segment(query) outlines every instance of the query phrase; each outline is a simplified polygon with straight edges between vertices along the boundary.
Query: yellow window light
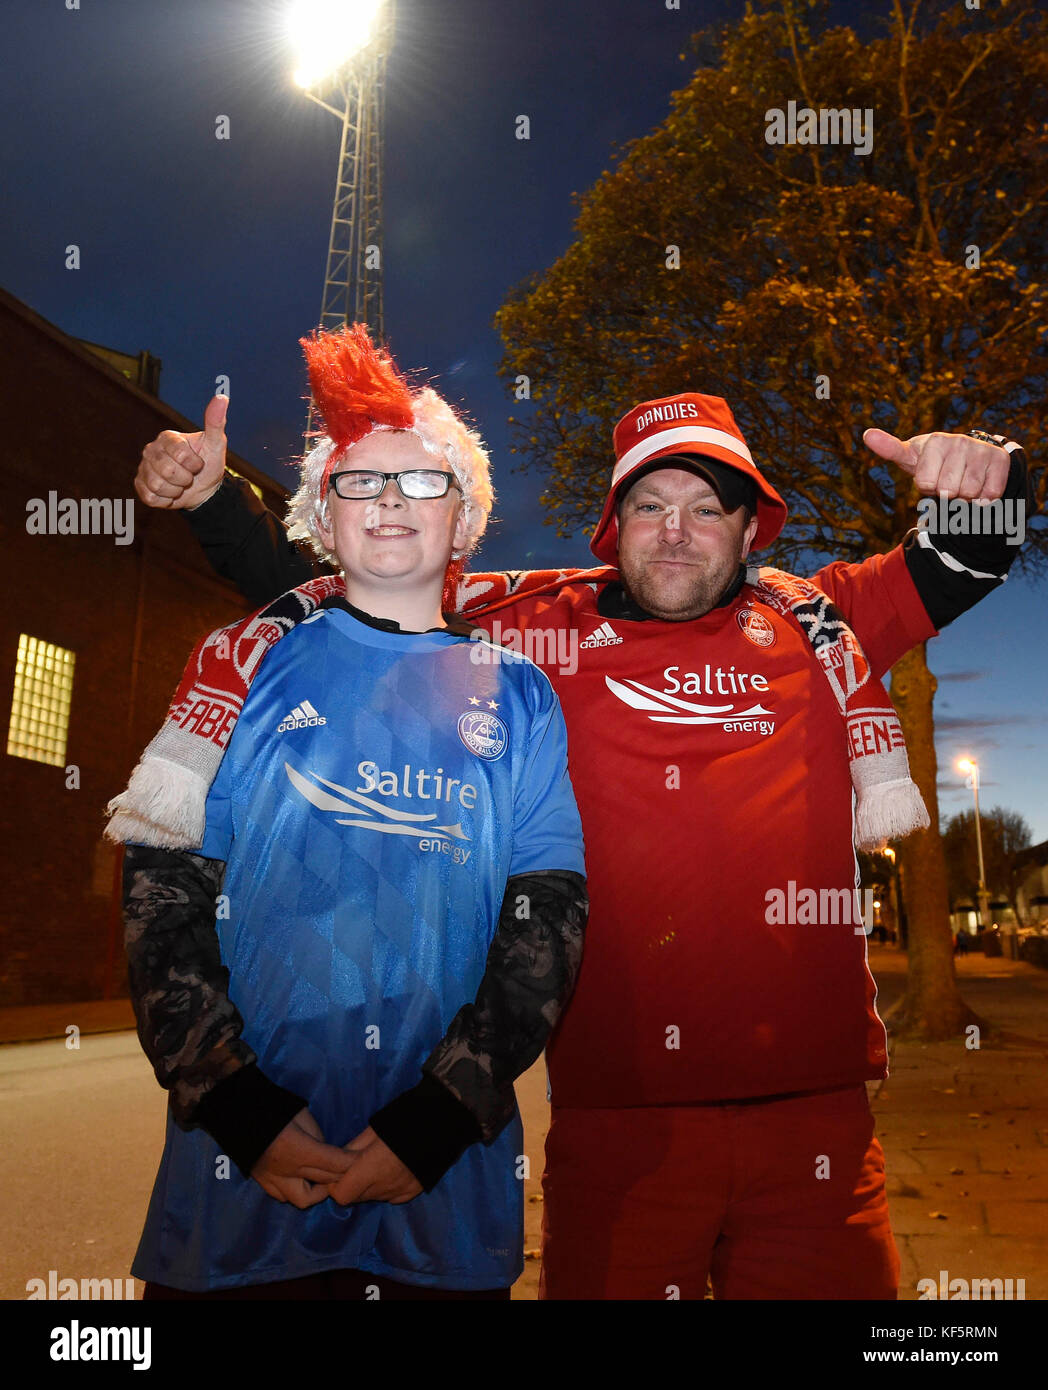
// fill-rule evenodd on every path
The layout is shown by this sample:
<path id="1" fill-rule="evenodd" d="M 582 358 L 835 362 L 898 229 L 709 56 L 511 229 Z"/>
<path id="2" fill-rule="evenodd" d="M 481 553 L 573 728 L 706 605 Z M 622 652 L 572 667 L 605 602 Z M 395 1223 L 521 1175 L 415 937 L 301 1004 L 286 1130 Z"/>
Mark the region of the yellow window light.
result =
<path id="1" fill-rule="evenodd" d="M 19 638 L 7 748 L 7 754 L 56 766 L 64 766 L 76 653 L 22 633 Z"/>

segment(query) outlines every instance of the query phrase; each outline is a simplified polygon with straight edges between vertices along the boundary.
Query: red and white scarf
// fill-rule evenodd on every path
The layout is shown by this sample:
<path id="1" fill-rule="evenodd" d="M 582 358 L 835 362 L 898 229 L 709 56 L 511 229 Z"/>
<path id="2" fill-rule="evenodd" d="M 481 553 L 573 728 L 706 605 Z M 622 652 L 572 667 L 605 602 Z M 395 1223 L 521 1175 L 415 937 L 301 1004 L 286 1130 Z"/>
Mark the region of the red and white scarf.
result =
<path id="1" fill-rule="evenodd" d="M 143 753 L 125 790 L 106 807 L 110 818 L 105 834 L 111 840 L 175 849 L 199 848 L 204 837 L 206 799 L 255 674 L 269 648 L 333 594 L 345 594 L 344 579 L 339 574 L 312 579 L 244 619 L 209 634 L 196 646 L 187 663 L 164 723 Z"/>
<path id="2" fill-rule="evenodd" d="M 299 586 L 243 620 L 212 632 L 199 643 L 188 661 L 165 721 L 135 767 L 126 790 L 109 803 L 108 839 L 182 850 L 199 847 L 204 837 L 206 798 L 255 675 L 267 650 L 331 595 L 345 593 L 342 576 L 323 576 Z M 858 848 L 871 849 L 930 823 L 919 790 L 911 780 L 901 724 L 881 681 L 875 677 L 856 637 L 828 596 L 807 580 L 768 568 L 747 570 L 747 583 L 760 599 L 802 628 L 832 689 L 845 726 L 845 738 L 855 796 L 854 839 Z M 463 577 L 459 585 L 460 612 L 468 603 L 471 617 L 480 619 L 529 593 L 580 582 L 598 585 L 618 578 L 616 570 L 601 567 L 579 573 L 523 572 Z"/>
<path id="3" fill-rule="evenodd" d="M 911 780 L 904 735 L 897 713 L 881 681 L 874 674 L 859 642 L 842 614 L 825 593 L 808 580 L 771 568 L 747 569 L 747 583 L 753 586 L 758 597 L 778 612 L 796 621 L 804 632 L 831 687 L 844 722 L 850 774 L 855 795 L 854 842 L 859 849 L 870 850 L 929 825 L 929 816 L 917 785 Z"/>

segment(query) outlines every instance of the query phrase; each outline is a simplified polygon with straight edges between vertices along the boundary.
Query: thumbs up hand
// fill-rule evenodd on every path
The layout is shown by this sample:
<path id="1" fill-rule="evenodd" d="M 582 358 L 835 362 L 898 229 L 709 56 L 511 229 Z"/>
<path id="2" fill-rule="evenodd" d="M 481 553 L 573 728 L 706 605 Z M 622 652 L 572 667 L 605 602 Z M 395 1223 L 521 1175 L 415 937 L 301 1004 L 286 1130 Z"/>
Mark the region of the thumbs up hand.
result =
<path id="1" fill-rule="evenodd" d="M 1005 449 L 968 436 L 939 432 L 914 436 L 907 440 L 902 440 L 883 430 L 872 428 L 863 432 L 864 443 L 877 455 L 893 463 L 912 476 L 921 494 L 963 498 L 970 501 L 989 501 L 1002 497 L 1008 478 L 1011 458 Z"/>
<path id="2" fill-rule="evenodd" d="M 145 446 L 134 482 L 135 491 L 146 505 L 159 508 L 194 509 L 211 497 L 220 487 L 225 469 L 226 443 L 225 426 L 228 398 L 217 394 L 205 409 L 204 430 L 185 434 L 167 430 Z"/>

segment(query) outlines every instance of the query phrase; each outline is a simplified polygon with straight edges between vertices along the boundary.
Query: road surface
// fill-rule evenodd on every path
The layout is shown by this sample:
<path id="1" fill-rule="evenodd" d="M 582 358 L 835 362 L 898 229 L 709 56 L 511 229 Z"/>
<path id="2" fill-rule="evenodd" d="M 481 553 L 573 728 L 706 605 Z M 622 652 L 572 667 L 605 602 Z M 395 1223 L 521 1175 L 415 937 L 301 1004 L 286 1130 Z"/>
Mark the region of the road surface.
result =
<path id="1" fill-rule="evenodd" d="M 167 1096 L 157 1084 L 134 1031 L 81 1036 L 79 1049 L 68 1049 L 64 1039 L 0 1046 L 0 1228 L 0 1299 L 25 1299 L 30 1279 L 66 1278 L 126 1280 L 163 1148 Z M 526 1199 L 541 1190 L 542 1148 L 548 1118 L 542 1059 L 518 1083 L 531 1173 L 525 1184 L 526 1248 L 537 1248 L 542 1206 Z M 514 1296 L 534 1299 L 537 1289 L 537 1262 L 529 1261 Z"/>

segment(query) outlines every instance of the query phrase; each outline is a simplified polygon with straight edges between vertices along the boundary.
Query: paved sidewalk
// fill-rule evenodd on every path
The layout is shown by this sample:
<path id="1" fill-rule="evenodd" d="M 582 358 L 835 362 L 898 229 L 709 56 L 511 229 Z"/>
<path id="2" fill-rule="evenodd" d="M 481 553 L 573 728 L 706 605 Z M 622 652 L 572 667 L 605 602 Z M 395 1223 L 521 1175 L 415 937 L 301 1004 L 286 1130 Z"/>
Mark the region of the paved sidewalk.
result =
<path id="1" fill-rule="evenodd" d="M 919 1279 L 943 1280 L 1012 1279 L 1014 1296 L 1021 1294 L 1014 1281 L 1024 1278 L 1026 1299 L 1048 1299 L 1048 972 L 1009 959 L 970 955 L 956 960 L 961 993 L 976 1012 L 1003 1032 L 1003 1036 L 978 1039 L 979 1047 L 967 1047 L 964 1039 L 938 1044 L 917 1044 L 890 1039 L 890 1077 L 871 1089 L 871 1100 L 886 1159 L 893 1226 L 902 1261 L 900 1298 L 917 1299 Z M 870 964 L 884 996 L 897 997 L 905 985 L 906 957 L 902 953 L 870 945 Z"/>

